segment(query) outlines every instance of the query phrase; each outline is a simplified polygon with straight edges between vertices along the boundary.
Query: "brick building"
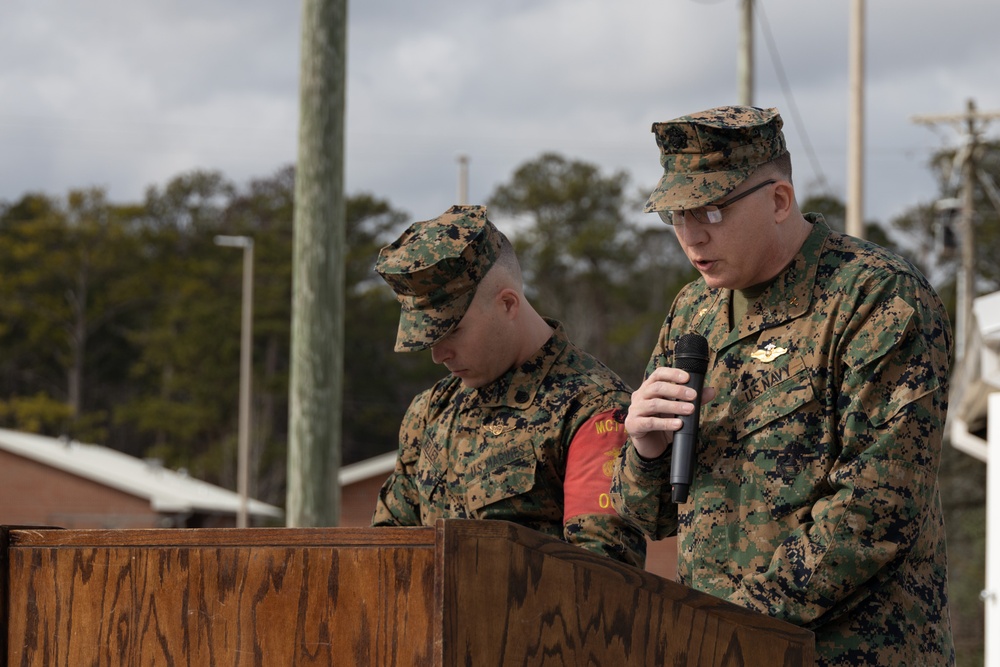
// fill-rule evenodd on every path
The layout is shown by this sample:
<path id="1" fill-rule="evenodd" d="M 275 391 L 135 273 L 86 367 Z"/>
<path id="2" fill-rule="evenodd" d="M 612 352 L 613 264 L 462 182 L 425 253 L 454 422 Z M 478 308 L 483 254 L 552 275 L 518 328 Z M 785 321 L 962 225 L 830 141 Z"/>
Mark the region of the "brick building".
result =
<path id="1" fill-rule="evenodd" d="M 166 468 L 154 461 L 146 461 L 106 447 L 26 433 L 0 429 L 0 525 L 47 525 L 72 528 L 233 527 L 241 499 L 236 493 Z M 280 525 L 284 515 L 280 508 L 252 499 L 247 503 L 250 525 Z"/>

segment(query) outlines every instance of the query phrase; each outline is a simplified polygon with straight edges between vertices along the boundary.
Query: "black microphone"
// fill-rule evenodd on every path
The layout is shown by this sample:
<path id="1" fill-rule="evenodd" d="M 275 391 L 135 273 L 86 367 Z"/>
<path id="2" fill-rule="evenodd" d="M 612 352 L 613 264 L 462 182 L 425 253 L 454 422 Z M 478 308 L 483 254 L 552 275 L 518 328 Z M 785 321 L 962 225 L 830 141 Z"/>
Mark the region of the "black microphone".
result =
<path id="1" fill-rule="evenodd" d="M 692 480 L 694 459 L 699 423 L 699 416 L 703 383 L 708 364 L 708 344 L 706 338 L 697 334 L 684 334 L 676 344 L 674 354 L 674 366 L 687 372 L 691 379 L 684 385 L 695 390 L 697 394 L 693 402 L 694 410 L 692 414 L 680 416 L 682 428 L 674 434 L 670 479 L 672 487 L 672 499 L 674 503 L 683 503 L 687 501 L 688 491 Z"/>

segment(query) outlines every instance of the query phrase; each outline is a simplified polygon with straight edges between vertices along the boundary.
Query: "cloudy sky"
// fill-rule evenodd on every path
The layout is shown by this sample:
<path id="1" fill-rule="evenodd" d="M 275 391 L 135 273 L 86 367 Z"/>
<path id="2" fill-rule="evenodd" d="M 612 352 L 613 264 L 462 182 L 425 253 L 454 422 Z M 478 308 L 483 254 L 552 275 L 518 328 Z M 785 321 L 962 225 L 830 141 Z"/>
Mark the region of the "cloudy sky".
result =
<path id="1" fill-rule="evenodd" d="M 457 200 L 458 154 L 469 155 L 469 203 L 482 202 L 523 163 L 549 151 L 599 165 L 604 173 L 627 170 L 637 191 L 648 191 L 660 175 L 650 124 L 737 100 L 738 0 L 491 0 L 360 0 L 349 5 L 346 184 L 349 193 L 369 191 L 419 219 L 434 217 Z M 300 17 L 298 0 L 174 0 L 155 2 L 9 0 L 0 8 L 0 200 L 12 201 L 32 190 L 60 196 L 75 188 L 103 187 L 114 202 L 140 201 L 146 189 L 192 169 L 217 169 L 242 186 L 294 162 L 296 154 Z M 961 136 L 947 125 L 931 128 L 911 122 L 914 115 L 961 113 L 971 98 L 981 111 L 999 111 L 1000 3 L 995 0 L 870 0 L 867 5 L 865 217 L 883 221 L 936 195 L 926 160 L 935 149 L 956 144 Z M 824 188 L 842 199 L 846 194 L 850 0 L 757 0 L 754 104 L 778 107 L 785 119 L 800 197 Z M 986 136 L 1000 136 L 1000 121 L 993 122 Z"/>

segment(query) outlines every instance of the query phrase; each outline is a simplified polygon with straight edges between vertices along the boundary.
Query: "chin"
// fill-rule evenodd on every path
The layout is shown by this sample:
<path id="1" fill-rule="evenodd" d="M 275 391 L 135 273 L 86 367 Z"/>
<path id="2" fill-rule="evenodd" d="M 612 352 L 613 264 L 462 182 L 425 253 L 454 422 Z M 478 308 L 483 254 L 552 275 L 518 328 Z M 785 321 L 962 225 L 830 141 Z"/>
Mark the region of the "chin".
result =
<path id="1" fill-rule="evenodd" d="M 702 273 L 702 277 L 708 287 L 715 289 L 724 288 L 729 287 L 725 280 L 718 277 L 711 276 L 703 274 Z"/>

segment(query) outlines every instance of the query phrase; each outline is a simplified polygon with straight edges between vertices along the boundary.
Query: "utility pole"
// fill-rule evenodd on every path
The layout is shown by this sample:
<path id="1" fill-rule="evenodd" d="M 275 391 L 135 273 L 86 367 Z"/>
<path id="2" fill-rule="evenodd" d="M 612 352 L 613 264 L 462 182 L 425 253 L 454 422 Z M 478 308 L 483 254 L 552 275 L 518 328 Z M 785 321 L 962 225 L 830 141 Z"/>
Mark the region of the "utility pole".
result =
<path id="1" fill-rule="evenodd" d="M 345 278 L 344 270 L 345 208 L 343 185 L 347 0 L 303 0 L 300 77 L 300 112 L 294 210 L 294 241 L 286 524 L 291 527 L 331 526 L 339 523 L 341 492 L 339 482 L 342 416 Z"/>
<path id="2" fill-rule="evenodd" d="M 860 238 L 864 237 L 864 78 L 865 59 L 864 36 L 865 0 L 852 0 L 851 11 L 851 29 L 849 55 L 849 97 L 848 182 L 845 225 L 847 234 Z"/>
<path id="3" fill-rule="evenodd" d="M 457 205 L 466 205 L 468 202 L 468 169 L 469 159 L 467 155 L 463 154 L 458 154 L 457 159 L 459 166 L 458 178 Z"/>
<path id="4" fill-rule="evenodd" d="M 980 137 L 988 121 L 1000 119 L 1000 112 L 978 112 L 973 99 L 968 99 L 966 113 L 955 114 L 914 116 L 912 122 L 926 125 L 951 124 L 962 134 L 962 145 L 955 155 L 956 167 L 961 175 L 960 214 L 959 223 L 961 263 L 959 269 L 956 288 L 956 359 L 962 359 L 972 315 L 972 301 L 975 297 L 975 250 L 974 227 L 974 182 L 977 172 L 975 161 Z"/>
<path id="5" fill-rule="evenodd" d="M 737 65 L 738 77 L 738 98 L 740 106 L 753 106 L 754 77 L 753 40 L 753 0 L 741 0 L 740 39 L 740 46 Z"/>

